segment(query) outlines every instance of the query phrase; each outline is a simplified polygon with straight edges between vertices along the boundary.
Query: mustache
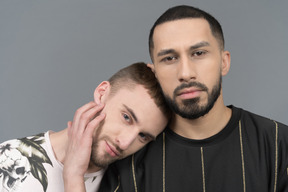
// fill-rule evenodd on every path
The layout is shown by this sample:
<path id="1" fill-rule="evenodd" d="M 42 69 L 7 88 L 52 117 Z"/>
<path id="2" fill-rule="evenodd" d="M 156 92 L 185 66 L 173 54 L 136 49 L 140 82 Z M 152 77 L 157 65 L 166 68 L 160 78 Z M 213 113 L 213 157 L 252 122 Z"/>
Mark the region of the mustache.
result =
<path id="1" fill-rule="evenodd" d="M 121 158 L 123 155 L 124 150 L 119 147 L 120 146 L 110 140 L 110 143 L 113 147 L 114 145 L 115 150 L 116 150 L 119 157 Z"/>
<path id="2" fill-rule="evenodd" d="M 119 154 L 117 155 L 122 156 L 124 150 L 123 150 L 117 145 L 113 143 L 112 144 L 118 152 Z"/>
<path id="3" fill-rule="evenodd" d="M 100 140 L 104 140 L 108 141 L 110 145 L 114 147 L 117 153 L 121 158 L 123 155 L 124 150 L 123 150 L 118 146 L 120 145 L 118 145 L 111 140 L 108 136 L 104 136 L 100 138 L 97 139 Z M 94 142 L 93 140 L 93 144 L 97 145 L 97 141 Z"/>
<path id="4" fill-rule="evenodd" d="M 177 95 L 178 92 L 185 88 L 188 88 L 195 87 L 203 91 L 207 91 L 206 92 L 208 91 L 208 87 L 205 85 L 199 82 L 191 82 L 189 83 L 184 83 L 175 88 L 174 93 L 174 95 Z"/>
<path id="5" fill-rule="evenodd" d="M 123 150 L 116 144 L 110 140 L 110 143 L 108 143 L 114 147 L 116 151 L 120 158 L 123 154 L 123 151 L 125 150 Z"/>

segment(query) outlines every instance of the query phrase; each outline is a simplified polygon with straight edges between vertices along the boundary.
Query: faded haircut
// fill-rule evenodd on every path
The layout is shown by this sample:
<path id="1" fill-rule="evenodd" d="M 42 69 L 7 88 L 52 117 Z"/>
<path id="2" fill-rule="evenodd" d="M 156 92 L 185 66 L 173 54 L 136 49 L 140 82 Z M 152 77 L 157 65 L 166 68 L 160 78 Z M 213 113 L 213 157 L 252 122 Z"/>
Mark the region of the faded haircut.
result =
<path id="1" fill-rule="evenodd" d="M 155 76 L 155 75 L 150 68 L 148 68 L 146 64 L 142 62 L 138 62 L 121 69 L 117 72 L 108 80 L 111 86 L 111 89 L 110 96 L 112 96 L 120 89 L 125 88 L 132 89 L 137 85 L 142 85 L 147 91 L 150 96 L 161 111 L 162 112 L 163 112 L 165 116 L 169 118 L 171 114 L 169 107 L 167 106 L 160 86 Z"/>
<path id="2" fill-rule="evenodd" d="M 156 27 L 161 24 L 170 21 L 193 18 L 201 18 L 206 20 L 209 24 L 212 33 L 218 42 L 219 46 L 221 50 L 224 50 L 224 46 L 225 42 L 224 41 L 224 37 L 221 25 L 220 24 L 213 16 L 206 12 L 198 8 L 197 8 L 190 6 L 184 5 L 180 5 L 182 6 L 177 6 L 170 8 L 159 17 L 151 28 L 149 36 L 149 51 L 152 62 L 153 60 L 153 51 L 154 47 L 153 36 L 155 28 Z"/>

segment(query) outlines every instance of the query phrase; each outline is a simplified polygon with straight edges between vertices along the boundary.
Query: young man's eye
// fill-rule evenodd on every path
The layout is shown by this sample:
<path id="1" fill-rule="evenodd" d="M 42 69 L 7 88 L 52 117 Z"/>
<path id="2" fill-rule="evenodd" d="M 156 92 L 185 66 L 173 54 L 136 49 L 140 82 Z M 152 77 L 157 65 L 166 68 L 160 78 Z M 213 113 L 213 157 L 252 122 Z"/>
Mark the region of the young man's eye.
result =
<path id="1" fill-rule="evenodd" d="M 143 143 L 149 142 L 149 138 L 146 134 L 142 133 L 139 133 L 140 141 Z"/>
<path id="2" fill-rule="evenodd" d="M 125 113 L 123 113 L 123 116 L 124 120 L 128 122 L 128 123 L 132 123 L 130 122 L 132 121 L 129 115 Z"/>

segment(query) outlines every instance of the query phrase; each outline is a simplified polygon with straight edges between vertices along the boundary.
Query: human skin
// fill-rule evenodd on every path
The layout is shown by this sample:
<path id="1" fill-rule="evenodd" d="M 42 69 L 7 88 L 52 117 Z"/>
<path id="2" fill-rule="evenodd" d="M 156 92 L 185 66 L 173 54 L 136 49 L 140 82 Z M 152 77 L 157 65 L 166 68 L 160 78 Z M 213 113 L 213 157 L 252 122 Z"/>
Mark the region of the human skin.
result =
<path id="1" fill-rule="evenodd" d="M 96 154 L 97 162 L 107 165 L 117 160 L 125 157 L 137 151 L 149 142 L 155 139 L 158 134 L 163 130 L 168 120 L 156 105 L 143 86 L 137 85 L 132 89 L 128 89 L 124 88 L 119 90 L 116 94 L 111 97 L 109 96 L 110 86 L 108 82 L 103 82 L 97 88 L 94 94 L 95 102 L 90 102 L 77 110 L 72 123 L 68 123 L 68 131 L 69 141 L 64 162 L 64 170 L 63 175 L 65 187 L 65 191 L 85 191 L 84 178 L 84 173 L 94 172 L 104 168 L 96 164 L 90 157 Z M 97 147 L 93 147 L 93 143 L 97 143 Z M 102 121 L 105 116 L 105 122 Z M 104 105 L 101 103 L 105 103 L 105 108 Z"/>
<path id="2" fill-rule="evenodd" d="M 221 49 L 216 39 L 213 35 L 207 21 L 200 18 L 189 18 L 165 22 L 155 27 L 153 38 L 154 46 L 152 53 L 153 64 L 148 65 L 155 74 L 160 84 L 165 95 L 173 99 L 173 93 L 176 88 L 182 84 L 187 84 L 194 81 L 204 84 L 210 92 L 218 81 L 220 76 L 224 76 L 228 73 L 230 66 L 230 53 Z M 205 115 L 196 119 L 191 119 L 183 118 L 176 113 L 169 126 L 173 131 L 182 136 L 193 139 L 205 139 L 219 132 L 227 123 L 231 115 L 231 110 L 224 105 L 222 93 L 222 88 L 221 92 L 212 109 Z M 175 101 L 180 108 L 186 107 L 181 103 L 187 99 L 199 98 L 198 106 L 203 106 L 207 104 L 209 92 L 204 91 L 195 87 L 191 87 L 180 90 L 176 96 Z M 191 128 L 187 129 L 188 125 Z"/>

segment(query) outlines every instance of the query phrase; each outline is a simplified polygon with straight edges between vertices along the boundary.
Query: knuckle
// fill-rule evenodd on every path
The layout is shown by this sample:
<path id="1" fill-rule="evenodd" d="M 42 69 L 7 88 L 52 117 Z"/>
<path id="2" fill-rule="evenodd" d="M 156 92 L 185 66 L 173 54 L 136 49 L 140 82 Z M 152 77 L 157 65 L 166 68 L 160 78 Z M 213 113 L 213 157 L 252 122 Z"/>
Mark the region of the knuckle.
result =
<path id="1" fill-rule="evenodd" d="M 87 125 L 86 129 L 90 129 L 94 127 L 95 127 L 93 123 L 91 122 Z"/>
<path id="2" fill-rule="evenodd" d="M 88 114 L 86 113 L 82 113 L 80 117 L 81 120 L 86 120 L 90 118 Z"/>

